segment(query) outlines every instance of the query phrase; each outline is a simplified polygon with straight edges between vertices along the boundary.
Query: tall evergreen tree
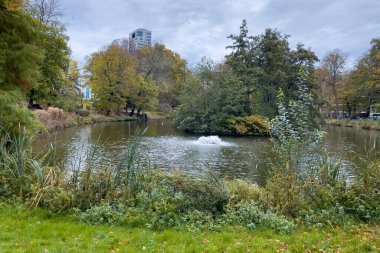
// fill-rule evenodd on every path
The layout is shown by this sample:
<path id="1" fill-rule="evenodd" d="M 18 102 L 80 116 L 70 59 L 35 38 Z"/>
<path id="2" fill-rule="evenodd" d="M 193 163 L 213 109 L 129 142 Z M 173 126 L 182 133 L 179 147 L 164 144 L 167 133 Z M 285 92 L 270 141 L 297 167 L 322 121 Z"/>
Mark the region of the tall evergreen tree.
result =
<path id="1" fill-rule="evenodd" d="M 245 91 L 244 112 L 247 115 L 251 114 L 251 97 L 255 90 L 255 82 L 253 64 L 253 60 L 255 56 L 253 55 L 254 51 L 250 49 L 252 47 L 251 41 L 253 38 L 248 36 L 248 29 L 246 20 L 243 20 L 240 29 L 240 34 L 236 35 L 231 34 L 228 38 L 233 40 L 233 44 L 231 46 L 227 46 L 227 49 L 231 49 L 234 51 L 226 57 L 226 63 L 231 66 L 234 71 L 241 81 L 243 83 Z"/>
<path id="2" fill-rule="evenodd" d="M 279 31 L 267 28 L 263 34 L 252 37 L 248 35 L 247 23 L 244 19 L 238 35 L 233 35 L 229 36 L 233 41 L 233 45 L 226 47 L 232 49 L 232 52 L 226 56 L 226 62 L 233 70 L 244 86 L 246 94 L 244 110 L 246 114 L 263 114 L 272 118 L 276 113 L 277 109 L 276 104 L 276 94 L 281 87 L 285 95 L 285 101 L 296 95 L 296 76 L 301 66 L 307 69 L 309 73 L 313 73 L 314 63 L 318 59 L 312 51 L 304 48 L 302 44 L 297 45 L 297 50 L 291 50 L 288 41 L 289 35 L 282 35 Z M 308 85 L 312 86 L 313 81 L 311 74 L 308 78 Z"/>

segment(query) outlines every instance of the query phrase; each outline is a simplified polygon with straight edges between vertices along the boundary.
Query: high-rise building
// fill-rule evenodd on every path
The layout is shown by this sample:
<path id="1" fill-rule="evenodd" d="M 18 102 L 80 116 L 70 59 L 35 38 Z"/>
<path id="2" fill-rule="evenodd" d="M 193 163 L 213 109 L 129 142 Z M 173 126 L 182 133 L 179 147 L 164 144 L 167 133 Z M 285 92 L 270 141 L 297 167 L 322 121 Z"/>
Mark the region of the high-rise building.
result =
<path id="1" fill-rule="evenodd" d="M 140 29 L 137 29 L 131 33 L 130 32 L 129 39 L 133 41 L 134 41 L 135 44 L 137 48 L 140 48 L 144 46 L 150 46 L 152 45 L 151 41 L 152 36 L 152 32 L 146 29 L 138 28 Z"/>

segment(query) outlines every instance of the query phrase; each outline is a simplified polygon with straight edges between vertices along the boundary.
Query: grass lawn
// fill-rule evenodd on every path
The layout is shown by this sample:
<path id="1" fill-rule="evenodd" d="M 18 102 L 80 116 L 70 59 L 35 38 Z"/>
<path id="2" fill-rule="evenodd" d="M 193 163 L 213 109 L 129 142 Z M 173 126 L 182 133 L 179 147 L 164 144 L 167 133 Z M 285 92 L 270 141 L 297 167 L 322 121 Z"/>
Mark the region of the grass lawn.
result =
<path id="1" fill-rule="evenodd" d="M 249 231 L 234 227 L 228 227 L 219 232 L 201 232 L 197 233 L 185 230 L 176 230 L 154 231 L 142 228 L 129 228 L 82 224 L 75 220 L 66 216 L 54 215 L 42 209 L 29 210 L 0 203 L 0 252 L 380 252 L 380 226 L 370 226 L 362 225 L 345 228 L 337 228 L 305 230 L 299 230 L 290 235 L 279 235 L 270 230 L 259 230 Z"/>

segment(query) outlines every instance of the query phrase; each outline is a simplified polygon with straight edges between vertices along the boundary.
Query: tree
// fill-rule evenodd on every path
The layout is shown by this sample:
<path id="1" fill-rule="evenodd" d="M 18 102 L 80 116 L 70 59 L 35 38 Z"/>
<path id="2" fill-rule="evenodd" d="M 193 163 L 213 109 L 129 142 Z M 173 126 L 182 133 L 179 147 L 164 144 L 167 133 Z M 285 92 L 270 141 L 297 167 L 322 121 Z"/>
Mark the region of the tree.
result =
<path id="1" fill-rule="evenodd" d="M 142 75 L 146 78 L 150 78 L 159 91 L 158 97 L 160 109 L 165 111 L 169 111 L 178 104 L 177 99 L 181 83 L 183 82 L 186 71 L 186 60 L 181 59 L 180 55 L 168 49 L 162 44 L 155 43 L 152 47 L 144 47 L 137 51 L 137 73 Z"/>
<path id="2" fill-rule="evenodd" d="M 37 86 L 32 89 L 29 94 L 29 104 L 32 108 L 34 102 L 44 107 L 53 106 L 59 107 L 68 110 L 73 110 L 75 106 L 64 99 L 66 92 L 68 83 L 67 78 L 68 69 L 70 64 L 70 57 L 71 51 L 68 45 L 68 36 L 65 34 L 66 30 L 64 25 L 57 19 L 61 14 L 57 0 L 34 0 L 27 8 L 28 13 L 33 16 L 36 21 L 36 29 L 38 29 L 42 35 L 42 38 L 40 46 L 44 51 L 44 58 L 40 65 L 40 70 L 41 74 Z"/>
<path id="3" fill-rule="evenodd" d="M 310 74 L 307 69 L 301 68 L 297 76 L 297 96 L 286 103 L 284 99 L 284 92 L 280 89 L 277 96 L 279 114 L 275 118 L 271 120 L 272 126 L 271 130 L 272 140 L 274 144 L 273 148 L 274 154 L 280 163 L 278 168 L 285 169 L 294 169 L 298 176 L 306 175 L 310 172 L 310 168 L 315 168 L 309 164 L 313 165 L 317 160 L 312 158 L 318 150 L 324 133 L 318 129 L 314 123 L 314 116 L 312 110 L 313 99 L 310 90 L 307 85 Z"/>
<path id="4" fill-rule="evenodd" d="M 333 94 L 334 100 L 334 105 L 335 117 L 338 118 L 339 116 L 339 109 L 338 90 L 338 86 L 340 82 L 341 82 L 343 78 L 344 68 L 346 62 L 346 58 L 342 52 L 340 50 L 336 49 L 336 50 L 330 52 L 323 58 L 322 65 L 324 67 L 327 69 L 327 79 L 326 84 L 330 87 Z"/>
<path id="5" fill-rule="evenodd" d="M 73 59 L 70 63 L 69 71 L 68 71 L 67 75 L 67 79 L 69 86 L 73 87 L 77 87 L 81 84 L 79 84 L 80 73 L 78 67 L 78 62 L 74 60 Z"/>
<path id="6" fill-rule="evenodd" d="M 362 105 L 367 111 L 368 115 L 371 109 L 376 110 L 374 109 L 380 110 L 380 44 L 380 39 L 373 39 L 371 42 L 371 47 L 367 53 L 362 57 L 359 60 L 354 69 L 349 76 L 349 82 L 351 89 L 351 94 L 355 94 L 357 98 Z"/>
<path id="7" fill-rule="evenodd" d="M 251 97 L 255 89 L 254 69 L 252 61 L 255 57 L 254 52 L 251 48 L 252 44 L 250 40 L 254 38 L 248 36 L 248 29 L 246 20 L 243 20 L 240 27 L 240 31 L 239 35 L 235 35 L 231 34 L 228 38 L 233 40 L 233 44 L 231 46 L 227 46 L 227 49 L 232 49 L 233 51 L 230 55 L 226 56 L 226 63 L 231 66 L 234 71 L 241 81 L 243 83 L 245 91 L 244 112 L 247 115 L 251 114 Z"/>
<path id="8" fill-rule="evenodd" d="M 198 65 L 193 73 L 189 72 L 181 88 L 179 99 L 180 104 L 175 110 L 175 124 L 181 129 L 194 132 L 217 133 L 232 133 L 228 125 L 228 120 L 234 116 L 239 116 L 244 114 L 244 102 L 245 95 L 244 88 L 239 80 L 228 65 L 215 65 L 210 61 L 204 58 Z"/>
<path id="9" fill-rule="evenodd" d="M 134 80 L 135 66 L 136 62 L 135 58 L 131 55 L 117 42 L 114 42 L 98 52 L 92 54 L 88 60 L 86 68 L 90 76 L 90 83 L 94 95 L 95 105 L 97 109 L 106 111 L 109 113 L 112 111 L 122 111 L 126 106 L 128 92 L 128 88 Z"/>
<path id="10" fill-rule="evenodd" d="M 128 87 L 128 99 L 130 103 L 131 109 L 132 107 L 131 114 L 132 116 L 137 108 L 137 113 L 139 116 L 141 112 L 145 110 L 152 110 L 156 109 L 158 101 L 158 95 L 159 91 L 158 87 L 154 84 L 152 80 L 143 76 L 138 74 L 135 79 Z"/>
<path id="11" fill-rule="evenodd" d="M 13 11 L 22 11 L 24 6 L 26 5 L 25 0 L 0 0 L 0 8 L 4 10 Z"/>
<path id="12" fill-rule="evenodd" d="M 28 12 L 43 24 L 48 25 L 59 20 L 57 19 L 62 16 L 62 11 L 61 13 L 59 2 L 58 0 L 33 0 L 31 5 L 28 6 Z"/>
<path id="13" fill-rule="evenodd" d="M 87 63 L 86 69 L 90 75 L 90 83 L 93 91 L 96 108 L 107 112 L 116 111 L 120 112 L 128 107 L 131 107 L 131 115 L 133 115 L 136 109 L 138 113 L 146 109 L 154 109 L 157 105 L 158 88 L 154 84 L 150 76 L 145 76 L 136 72 L 137 62 L 135 52 L 130 50 L 130 43 L 126 40 L 116 40 L 102 50 L 91 55 Z"/>
<path id="14" fill-rule="evenodd" d="M 0 35 L 0 125 L 10 132 L 18 132 L 22 126 L 28 127 L 27 131 L 33 132 L 38 123 L 35 117 L 25 106 L 26 93 L 31 89 L 37 85 L 40 74 L 38 66 L 43 58 L 43 53 L 39 46 L 41 41 L 41 35 L 38 30 L 34 27 L 33 20 L 20 9 L 23 4 L 19 1 L 0 1 Z"/>
<path id="15" fill-rule="evenodd" d="M 245 114 L 251 114 L 252 112 L 265 115 L 272 118 L 277 112 L 276 97 L 277 92 L 281 87 L 284 92 L 285 100 L 289 100 L 296 95 L 296 75 L 301 67 L 307 69 L 311 74 L 314 68 L 314 64 L 318 59 L 312 51 L 304 48 L 304 45 L 298 44 L 296 50 L 291 50 L 288 41 L 289 35 L 282 35 L 279 31 L 267 28 L 263 34 L 252 37 L 248 35 L 247 23 L 244 19 L 238 35 L 233 35 L 229 36 L 233 41 L 233 45 L 226 47 L 234 50 L 226 58 L 226 62 L 233 70 L 244 86 L 246 97 L 244 104 L 244 110 Z M 310 87 L 314 86 L 312 75 L 307 77 L 306 83 Z"/>

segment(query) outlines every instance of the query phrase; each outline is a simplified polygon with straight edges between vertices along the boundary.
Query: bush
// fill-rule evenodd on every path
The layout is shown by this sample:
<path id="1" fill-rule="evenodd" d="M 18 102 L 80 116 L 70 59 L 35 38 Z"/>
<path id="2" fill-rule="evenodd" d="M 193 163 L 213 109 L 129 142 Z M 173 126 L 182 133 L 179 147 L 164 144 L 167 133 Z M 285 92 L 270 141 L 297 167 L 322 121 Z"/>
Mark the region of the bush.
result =
<path id="1" fill-rule="evenodd" d="M 297 179 L 295 173 L 289 172 L 276 172 L 267 182 L 265 188 L 265 192 L 264 205 L 268 207 L 272 207 L 281 214 L 288 215 L 292 217 L 296 217 L 300 209 L 304 208 L 305 204 L 301 194 L 299 186 L 297 183 Z"/>
<path id="2" fill-rule="evenodd" d="M 61 212 L 67 211 L 73 206 L 74 200 L 74 194 L 70 191 L 59 186 L 48 186 L 44 191 L 41 201 L 41 206 L 46 208 L 54 212 L 60 213 Z"/>
<path id="3" fill-rule="evenodd" d="M 232 132 L 239 135 L 268 135 L 269 133 L 269 128 L 265 118 L 261 116 L 255 115 L 249 115 L 251 116 L 239 117 L 232 117 L 227 121 L 227 125 L 231 128 L 232 128 Z"/>
<path id="4" fill-rule="evenodd" d="M 80 212 L 76 215 L 78 219 L 84 222 L 92 224 L 107 224 L 109 225 L 121 223 L 123 220 L 123 214 L 113 209 L 110 205 L 104 204 L 105 205 L 96 206 L 92 207 L 84 212 Z"/>
<path id="5" fill-rule="evenodd" d="M 227 221 L 227 224 L 235 224 L 243 226 L 249 229 L 254 229 L 258 227 L 264 227 L 271 228 L 280 233 L 289 233 L 293 231 L 295 227 L 294 223 L 281 216 L 276 215 L 270 211 L 265 212 L 255 203 L 251 201 L 246 202 L 241 202 L 233 207 L 229 206 L 226 212 L 222 217 L 221 221 Z"/>
<path id="6" fill-rule="evenodd" d="M 338 225 L 347 224 L 354 220 L 345 212 L 345 208 L 338 204 L 333 207 L 329 207 L 328 209 L 312 210 L 314 209 L 306 210 L 302 210 L 299 215 L 298 220 L 302 223 L 308 228 L 317 227 L 321 227 L 325 225 L 333 226 Z"/>
<path id="7" fill-rule="evenodd" d="M 78 109 L 75 111 L 77 115 L 79 115 L 83 117 L 86 117 L 90 115 L 90 111 L 83 109 Z"/>
<path id="8" fill-rule="evenodd" d="M 259 201 L 261 197 L 262 193 L 262 189 L 257 185 L 250 182 L 246 180 L 236 179 L 229 181 L 225 181 L 225 184 L 228 191 L 229 197 L 229 203 L 230 205 L 234 205 L 240 202 L 245 201 Z"/>

